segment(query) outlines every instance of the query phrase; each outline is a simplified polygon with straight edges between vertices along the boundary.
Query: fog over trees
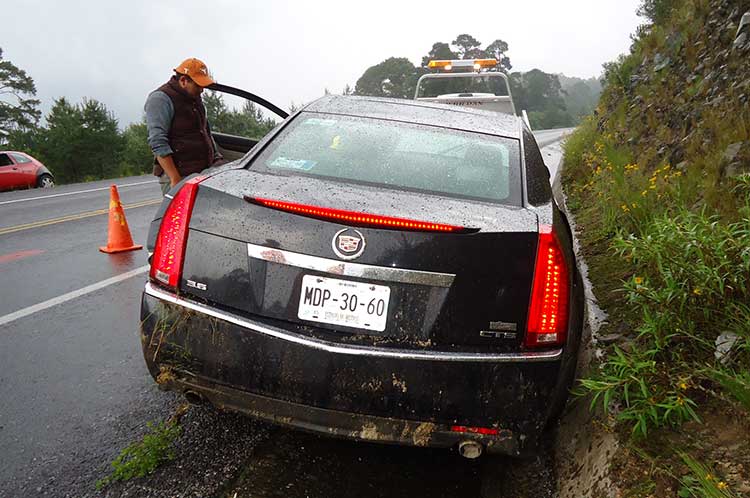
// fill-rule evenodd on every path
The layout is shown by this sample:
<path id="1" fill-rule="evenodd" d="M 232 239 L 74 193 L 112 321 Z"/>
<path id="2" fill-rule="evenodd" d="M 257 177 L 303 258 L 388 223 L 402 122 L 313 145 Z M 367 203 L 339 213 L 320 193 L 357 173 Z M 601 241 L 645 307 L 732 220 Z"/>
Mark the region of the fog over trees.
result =
<path id="1" fill-rule="evenodd" d="M 579 123 L 581 118 L 593 111 L 601 91 L 601 85 L 596 78 L 583 79 L 548 73 L 538 69 L 525 72 L 511 72 L 513 66 L 507 54 L 509 48 L 508 43 L 499 38 L 482 48 L 482 43 L 469 34 L 459 34 L 451 43 L 436 41 L 426 55 L 422 57 L 420 66 L 414 66 L 407 58 L 391 57 L 380 63 L 367 68 L 355 85 L 354 94 L 409 99 L 414 97 L 417 82 L 420 76 L 429 72 L 427 65 L 430 60 L 481 59 L 495 59 L 499 62 L 495 71 L 501 71 L 508 75 L 516 110 L 527 110 L 533 128 L 548 128 L 574 126 Z M 446 93 L 461 92 L 457 80 L 446 84 Z"/>
<path id="2" fill-rule="evenodd" d="M 65 96 L 56 99 L 45 119 L 45 125 L 40 125 L 41 114 L 33 78 L 9 61 L 3 60 L 0 48 L 0 149 L 27 152 L 43 162 L 55 175 L 57 183 L 69 183 L 150 173 L 153 166 L 153 155 L 147 141 L 147 128 L 144 121 L 132 123 L 121 130 L 118 121 L 104 103 L 89 98 L 79 103 L 70 102 Z M 264 118 L 261 111 L 249 101 L 241 110 L 229 109 L 219 94 L 208 91 L 203 95 L 209 119 L 214 131 L 257 138 L 261 137 L 274 126 L 274 121 Z"/>
<path id="3" fill-rule="evenodd" d="M 80 102 L 72 102 L 64 96 L 57 98 L 43 121 L 33 77 L 5 58 L 0 47 L 0 148 L 26 152 L 38 158 L 54 172 L 59 184 L 148 173 L 152 171 L 153 156 L 147 142 L 147 129 L 144 121 L 128 124 L 123 130 L 104 102 L 85 98 Z M 499 38 L 485 45 L 470 34 L 462 33 L 450 42 L 434 42 L 417 67 L 405 57 L 391 57 L 366 69 L 352 88 L 348 84 L 341 92 L 346 95 L 364 95 L 412 99 L 420 76 L 429 72 L 427 65 L 431 59 L 459 59 L 492 58 L 499 62 L 494 71 L 501 71 L 508 75 L 516 109 L 527 111 L 533 128 L 541 129 L 576 125 L 583 116 L 593 111 L 602 87 L 596 77 L 585 80 L 547 73 L 539 69 L 523 72 L 512 72 L 508 43 Z M 249 102 L 239 109 L 228 106 L 221 94 L 206 90 L 203 97 L 212 131 L 255 138 L 263 137 L 276 123 L 265 117 L 261 109 Z M 301 105 L 292 103 L 292 112 Z"/>

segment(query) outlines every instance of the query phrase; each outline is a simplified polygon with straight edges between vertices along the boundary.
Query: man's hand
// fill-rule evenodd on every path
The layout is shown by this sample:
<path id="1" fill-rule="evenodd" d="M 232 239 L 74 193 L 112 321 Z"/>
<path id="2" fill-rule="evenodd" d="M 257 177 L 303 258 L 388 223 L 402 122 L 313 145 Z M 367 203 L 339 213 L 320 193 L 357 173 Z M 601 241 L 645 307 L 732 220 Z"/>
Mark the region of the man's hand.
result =
<path id="1" fill-rule="evenodd" d="M 182 180 L 182 177 L 178 171 L 176 166 L 171 155 L 165 156 L 157 156 L 157 160 L 164 171 L 164 174 L 167 174 L 170 179 L 170 186 L 173 187 Z"/>

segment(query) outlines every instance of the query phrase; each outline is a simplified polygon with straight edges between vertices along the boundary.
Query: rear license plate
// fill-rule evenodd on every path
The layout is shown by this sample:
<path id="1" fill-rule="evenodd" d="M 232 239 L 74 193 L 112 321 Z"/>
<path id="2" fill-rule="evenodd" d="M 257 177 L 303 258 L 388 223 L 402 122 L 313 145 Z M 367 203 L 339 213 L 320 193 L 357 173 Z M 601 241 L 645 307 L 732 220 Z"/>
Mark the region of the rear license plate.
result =
<path id="1" fill-rule="evenodd" d="M 386 325 L 390 291 L 390 287 L 308 275 L 304 275 L 298 311 L 298 318 L 311 321 L 384 332 Z"/>

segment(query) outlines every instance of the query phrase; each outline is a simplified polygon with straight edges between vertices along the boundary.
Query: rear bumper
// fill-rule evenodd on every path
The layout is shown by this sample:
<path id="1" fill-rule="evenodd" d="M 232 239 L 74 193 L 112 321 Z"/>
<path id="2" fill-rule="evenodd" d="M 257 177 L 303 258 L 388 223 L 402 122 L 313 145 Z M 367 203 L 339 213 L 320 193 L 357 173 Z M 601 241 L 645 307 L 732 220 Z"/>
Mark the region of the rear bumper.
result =
<path id="1" fill-rule="evenodd" d="M 182 392 L 191 391 L 199 394 L 215 405 L 273 422 L 332 435 L 364 440 L 423 446 L 445 447 L 469 439 L 480 441 L 490 451 L 517 455 L 534 444 L 565 394 L 567 386 L 560 371 L 564 354 L 563 350 L 509 354 L 459 353 L 411 349 L 375 348 L 333 343 L 297 334 L 170 293 L 148 283 L 143 295 L 141 314 L 144 357 L 153 377 L 165 388 Z M 463 434 L 450 431 L 454 425 L 497 428 L 497 435 Z"/>
<path id="2" fill-rule="evenodd" d="M 272 398 L 217 384 L 183 372 L 175 371 L 175 377 L 166 379 L 161 386 L 171 391 L 196 393 L 215 407 L 241 413 L 276 424 L 331 436 L 363 441 L 416 446 L 449 448 L 468 440 L 476 441 L 483 445 L 488 452 L 512 455 L 520 454 L 518 440 L 511 431 L 502 429 L 495 435 L 486 435 L 474 433 L 460 433 L 451 431 L 451 426 L 423 421 L 404 420 L 319 408 Z"/>

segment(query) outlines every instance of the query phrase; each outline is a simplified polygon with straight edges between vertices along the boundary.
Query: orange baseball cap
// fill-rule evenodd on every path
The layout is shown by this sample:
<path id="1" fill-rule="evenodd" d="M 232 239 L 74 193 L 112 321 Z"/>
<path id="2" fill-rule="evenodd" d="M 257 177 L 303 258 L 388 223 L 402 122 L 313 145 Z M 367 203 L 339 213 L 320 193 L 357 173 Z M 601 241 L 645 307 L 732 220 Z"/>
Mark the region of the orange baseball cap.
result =
<path id="1" fill-rule="evenodd" d="M 206 87 L 210 85 L 214 84 L 214 80 L 210 77 L 206 64 L 195 58 L 190 58 L 183 61 L 178 67 L 174 69 L 175 73 L 186 75 L 192 79 L 197 84 L 202 87 Z"/>

